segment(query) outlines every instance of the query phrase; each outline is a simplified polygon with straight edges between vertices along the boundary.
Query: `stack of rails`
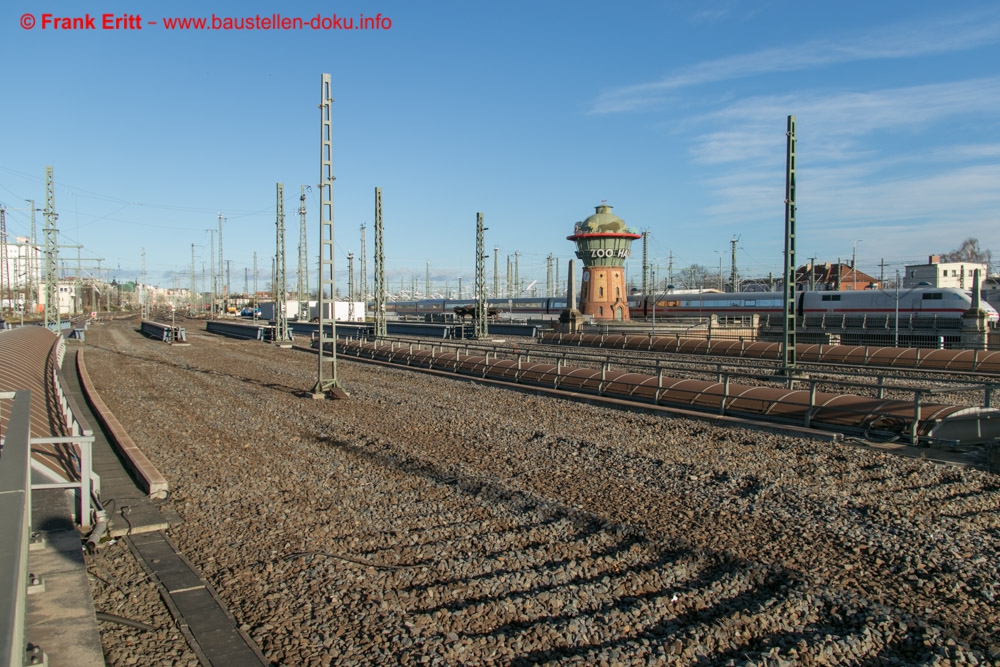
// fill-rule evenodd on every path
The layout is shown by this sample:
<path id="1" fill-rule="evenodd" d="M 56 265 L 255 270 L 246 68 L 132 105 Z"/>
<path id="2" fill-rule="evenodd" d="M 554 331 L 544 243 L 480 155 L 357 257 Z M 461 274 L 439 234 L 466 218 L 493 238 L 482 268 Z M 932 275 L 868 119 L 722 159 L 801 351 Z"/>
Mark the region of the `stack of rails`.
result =
<path id="1" fill-rule="evenodd" d="M 414 350 L 410 347 L 355 341 L 338 342 L 338 353 L 360 358 L 521 385 L 529 385 L 564 392 L 594 395 L 642 404 L 649 404 L 800 426 L 856 435 L 905 438 L 914 444 L 933 440 L 980 444 L 1000 438 L 1000 410 L 866 397 L 817 391 L 741 385 L 736 383 L 676 378 L 605 369 L 595 369 L 511 359 L 495 359 L 452 351 Z"/>
<path id="2" fill-rule="evenodd" d="M 140 327 L 140 331 L 144 334 L 154 339 L 166 342 L 186 342 L 186 333 L 184 328 L 157 322 L 143 320 Z"/>
<path id="3" fill-rule="evenodd" d="M 254 340 L 261 340 L 267 342 L 274 340 L 274 326 L 262 324 L 250 324 L 218 320 L 211 320 L 206 323 L 206 331 L 234 338 Z"/>
<path id="4" fill-rule="evenodd" d="M 861 366 L 993 374 L 1000 374 L 1000 351 L 853 346 L 818 344 L 800 344 L 795 347 L 797 361 L 814 363 L 849 364 Z M 665 352 L 692 355 L 739 357 L 769 360 L 781 360 L 781 343 L 775 342 L 694 339 L 671 336 L 653 336 L 649 334 L 580 334 L 542 333 L 538 342 L 549 344 Z"/>

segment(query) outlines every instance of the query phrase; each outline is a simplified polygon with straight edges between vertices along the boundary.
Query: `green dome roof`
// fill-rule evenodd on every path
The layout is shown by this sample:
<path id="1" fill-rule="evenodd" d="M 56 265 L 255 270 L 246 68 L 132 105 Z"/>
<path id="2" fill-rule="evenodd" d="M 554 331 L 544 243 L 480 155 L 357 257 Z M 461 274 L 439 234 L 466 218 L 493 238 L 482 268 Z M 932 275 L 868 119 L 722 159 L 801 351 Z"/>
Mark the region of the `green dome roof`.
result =
<path id="1" fill-rule="evenodd" d="M 606 204 L 602 204 L 595 207 L 596 212 L 581 222 L 577 222 L 574 228 L 574 234 L 610 233 L 627 233 L 630 231 L 623 220 L 611 212 L 612 206 Z"/>

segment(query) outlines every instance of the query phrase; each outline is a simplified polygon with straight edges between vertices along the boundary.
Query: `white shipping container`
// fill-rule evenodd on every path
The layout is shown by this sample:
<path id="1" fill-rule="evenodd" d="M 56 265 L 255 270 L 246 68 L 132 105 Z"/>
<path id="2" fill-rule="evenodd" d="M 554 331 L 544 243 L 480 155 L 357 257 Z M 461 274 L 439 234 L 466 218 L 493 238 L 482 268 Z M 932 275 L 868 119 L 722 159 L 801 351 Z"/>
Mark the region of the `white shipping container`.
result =
<path id="1" fill-rule="evenodd" d="M 358 301 L 353 302 L 339 301 L 327 302 L 326 316 L 328 320 L 332 312 L 334 320 L 345 322 L 351 321 L 356 322 L 363 322 L 365 319 L 365 306 L 364 302 Z M 313 302 L 310 308 L 311 319 L 317 318 L 319 314 L 318 303 Z"/>
<path id="2" fill-rule="evenodd" d="M 271 320 L 275 319 L 275 302 L 271 301 L 263 301 L 258 303 L 260 310 L 260 319 L 267 320 Z M 298 301 L 294 299 L 290 299 L 286 302 L 285 313 L 285 317 L 293 318 L 298 314 Z"/>

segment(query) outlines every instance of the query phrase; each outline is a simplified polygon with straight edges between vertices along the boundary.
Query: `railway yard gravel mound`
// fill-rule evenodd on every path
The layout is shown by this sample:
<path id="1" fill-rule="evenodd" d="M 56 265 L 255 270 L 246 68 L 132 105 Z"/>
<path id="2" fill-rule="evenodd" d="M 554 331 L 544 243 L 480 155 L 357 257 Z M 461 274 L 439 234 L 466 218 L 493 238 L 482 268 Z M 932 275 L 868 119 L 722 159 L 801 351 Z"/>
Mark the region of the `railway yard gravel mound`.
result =
<path id="1" fill-rule="evenodd" d="M 169 501 L 185 522 L 170 529 L 171 539 L 202 572 L 269 660 L 280 665 L 819 665 L 1000 664 L 1000 478 L 980 470 L 941 465 L 872 450 L 702 422 L 615 410 L 340 359 L 339 378 L 351 395 L 347 401 L 313 401 L 306 395 L 315 379 L 316 357 L 252 341 L 233 341 L 188 329 L 189 348 L 144 339 L 127 321 L 92 326 L 85 345 L 90 376 L 105 402 L 172 485 Z M 129 644 L 118 628 L 110 664 L 185 664 L 192 656 L 182 647 L 153 648 L 177 634 L 136 632 Z M 124 553 L 101 561 L 107 582 L 128 576 Z M 129 616 L 129 600 L 120 599 L 113 613 Z"/>

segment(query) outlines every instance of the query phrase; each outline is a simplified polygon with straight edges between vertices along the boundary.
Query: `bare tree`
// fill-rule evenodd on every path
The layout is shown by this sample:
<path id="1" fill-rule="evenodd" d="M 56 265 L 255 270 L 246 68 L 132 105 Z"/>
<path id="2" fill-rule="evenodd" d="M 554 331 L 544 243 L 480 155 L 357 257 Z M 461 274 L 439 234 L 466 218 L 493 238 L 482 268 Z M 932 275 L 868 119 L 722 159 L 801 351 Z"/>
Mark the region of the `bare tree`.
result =
<path id="1" fill-rule="evenodd" d="M 715 287 L 718 283 L 718 272 L 701 265 L 693 264 L 691 266 L 678 270 L 675 279 L 677 286 L 689 289 L 693 289 L 709 287 Z"/>
<path id="2" fill-rule="evenodd" d="M 991 263 L 992 253 L 989 249 L 984 250 L 980 248 L 980 244 L 978 239 L 973 237 L 967 237 L 961 244 L 958 249 L 941 255 L 941 262 L 966 262 L 983 263 L 988 265 Z"/>

